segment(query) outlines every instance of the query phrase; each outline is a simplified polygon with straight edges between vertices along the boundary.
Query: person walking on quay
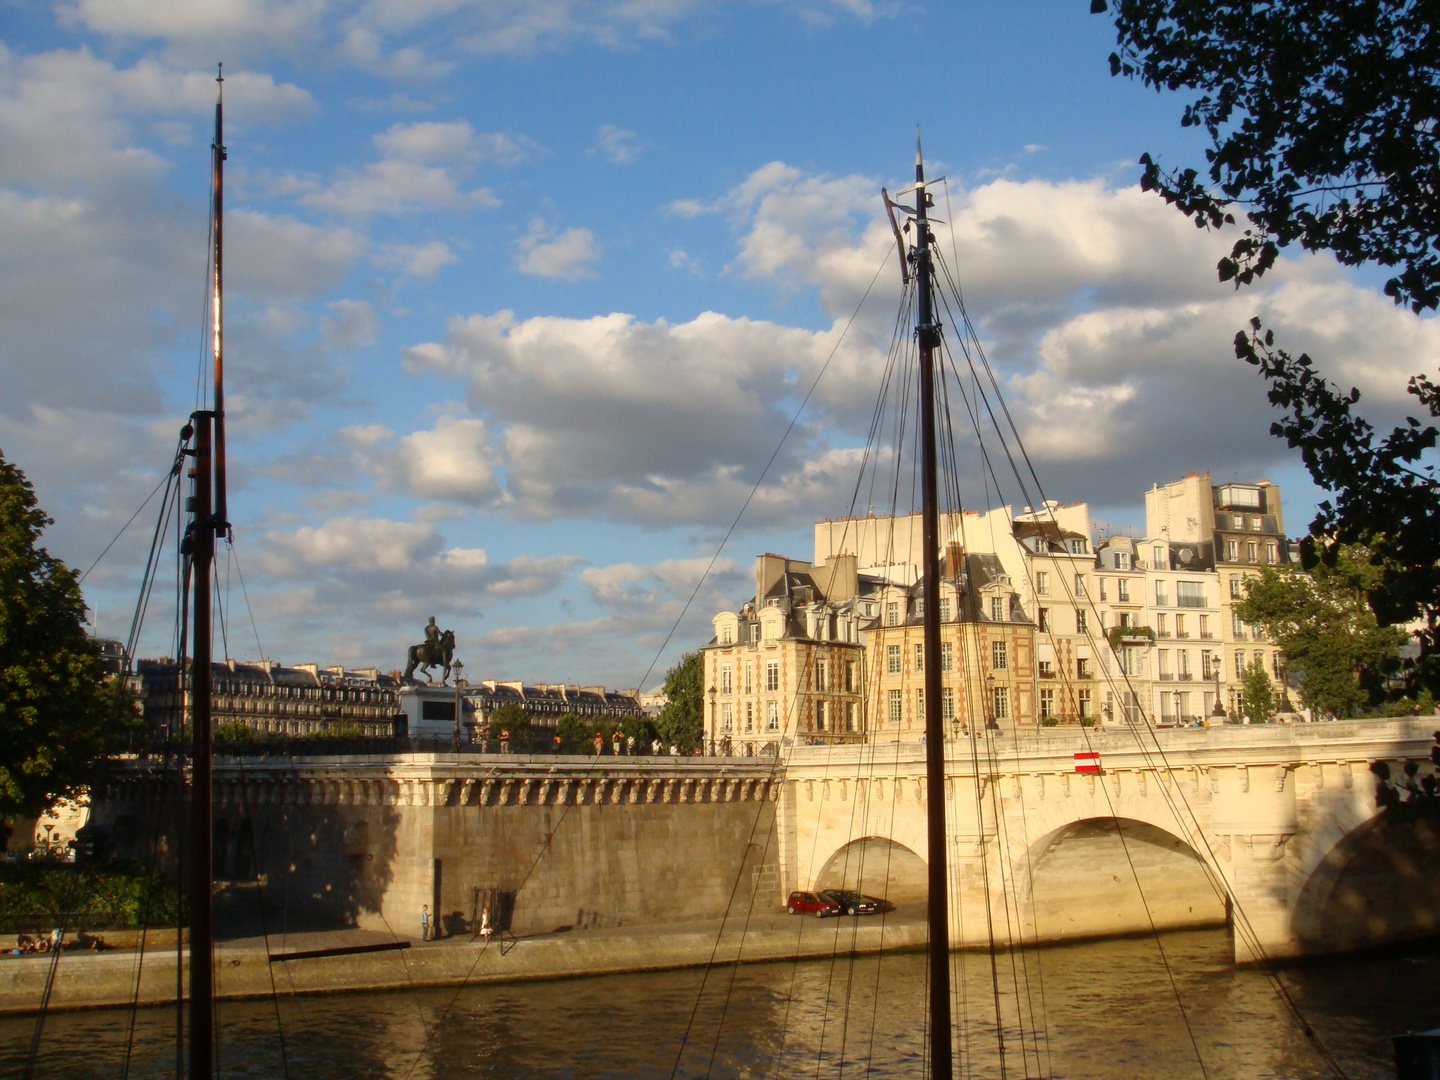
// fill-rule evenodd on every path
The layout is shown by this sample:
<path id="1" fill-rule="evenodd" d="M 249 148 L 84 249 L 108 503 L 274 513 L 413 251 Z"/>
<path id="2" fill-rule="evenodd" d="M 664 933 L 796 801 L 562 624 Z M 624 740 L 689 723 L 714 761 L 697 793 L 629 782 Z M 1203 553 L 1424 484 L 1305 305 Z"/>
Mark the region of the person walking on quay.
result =
<path id="1" fill-rule="evenodd" d="M 431 918 L 428 909 L 428 905 L 422 905 L 420 918 L 421 924 L 421 933 L 422 941 L 430 941 Z"/>

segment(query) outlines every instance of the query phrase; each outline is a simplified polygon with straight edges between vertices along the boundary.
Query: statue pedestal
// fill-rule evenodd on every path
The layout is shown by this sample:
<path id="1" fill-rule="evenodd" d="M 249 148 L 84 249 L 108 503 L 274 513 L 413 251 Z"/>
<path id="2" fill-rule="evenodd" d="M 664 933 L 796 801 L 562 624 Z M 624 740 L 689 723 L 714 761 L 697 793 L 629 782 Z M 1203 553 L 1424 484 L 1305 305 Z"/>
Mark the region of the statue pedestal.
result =
<path id="1" fill-rule="evenodd" d="M 406 716 L 408 733 L 412 737 L 449 739 L 453 736 L 455 728 L 456 691 L 454 687 L 439 685 L 428 686 L 420 684 L 406 686 L 399 692 L 399 711 Z M 467 743 L 470 739 L 470 730 L 475 722 L 472 705 L 462 698 L 461 739 Z"/>

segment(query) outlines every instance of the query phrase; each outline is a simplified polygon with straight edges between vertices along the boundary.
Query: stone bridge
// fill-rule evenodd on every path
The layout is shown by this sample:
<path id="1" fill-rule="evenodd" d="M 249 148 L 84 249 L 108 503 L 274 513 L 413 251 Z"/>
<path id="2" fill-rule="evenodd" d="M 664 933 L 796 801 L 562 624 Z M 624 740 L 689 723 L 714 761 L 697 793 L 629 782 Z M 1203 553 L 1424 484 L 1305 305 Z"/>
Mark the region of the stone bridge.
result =
<path id="1" fill-rule="evenodd" d="M 1394 823 L 1378 817 L 1371 762 L 1417 760 L 1430 772 L 1431 719 L 1145 731 L 1048 731 L 948 742 L 946 774 L 952 940 L 958 944 L 1054 940 L 1233 922 L 1237 961 L 1325 952 L 1435 934 L 1440 923 L 1440 845 L 1429 823 Z M 900 900 L 924 895 L 926 854 L 923 746 L 903 744 L 795 748 L 790 758 L 777 821 L 782 889 L 848 886 Z M 1102 772 L 1077 774 L 1075 753 L 1098 751 Z"/>

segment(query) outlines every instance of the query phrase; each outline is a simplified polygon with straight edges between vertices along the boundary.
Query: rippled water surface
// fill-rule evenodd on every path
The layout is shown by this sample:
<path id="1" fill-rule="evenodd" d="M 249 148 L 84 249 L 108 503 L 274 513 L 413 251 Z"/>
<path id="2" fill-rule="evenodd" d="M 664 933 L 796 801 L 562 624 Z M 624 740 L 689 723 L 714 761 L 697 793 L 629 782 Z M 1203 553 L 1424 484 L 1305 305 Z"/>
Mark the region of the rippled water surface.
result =
<path id="1" fill-rule="evenodd" d="M 925 958 L 915 954 L 657 973 L 473 988 L 236 1003 L 220 1005 L 222 1077 L 282 1077 L 330 1080 L 369 1078 L 650 1077 L 689 1077 L 917 1077 L 923 1068 Z M 982 953 L 956 956 L 957 1076 L 1000 1077 L 997 1000 L 1003 1027 L 1007 1076 L 1115 1079 L 1140 1077 L 1301 1078 L 1331 1075 L 1259 971 L 1233 969 L 1225 932 L 1186 932 L 1154 938 L 1073 945 L 998 957 L 995 974 Z M 1334 961 L 1285 970 L 1280 977 L 1296 1004 L 1350 1078 L 1394 1077 L 1389 1035 L 1403 1029 L 1440 1026 L 1440 949 L 1375 959 Z M 130 1012 L 111 1010 L 51 1015 L 46 1021 L 35 1076 L 71 1080 L 123 1076 Z M 174 1076 L 174 1012 L 157 1008 L 136 1015 L 129 1077 Z M 32 1019 L 0 1020 L 0 1076 L 20 1076 L 34 1026 Z"/>

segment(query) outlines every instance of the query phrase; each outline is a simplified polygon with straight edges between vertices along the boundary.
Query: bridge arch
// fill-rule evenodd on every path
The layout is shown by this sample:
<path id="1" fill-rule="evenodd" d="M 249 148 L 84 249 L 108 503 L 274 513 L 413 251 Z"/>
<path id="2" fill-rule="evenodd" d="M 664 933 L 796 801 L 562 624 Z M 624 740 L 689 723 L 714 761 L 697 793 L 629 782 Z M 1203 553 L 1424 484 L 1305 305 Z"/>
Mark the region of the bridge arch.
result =
<path id="1" fill-rule="evenodd" d="M 845 888 L 899 902 L 925 899 L 928 891 L 927 865 L 924 859 L 910 848 L 889 838 L 877 835 L 859 838 L 843 845 L 828 858 L 816 875 L 815 889 Z"/>
<path id="2" fill-rule="evenodd" d="M 1014 903 L 1027 939 L 1040 941 L 1117 935 L 1171 929 L 1225 925 L 1228 915 L 1224 887 L 1217 891 L 1218 876 L 1208 872 L 1206 857 L 1172 829 L 1134 817 L 1099 814 L 1067 821 L 1042 834 L 1028 845 L 1020 844 L 1006 861 Z"/>
<path id="3" fill-rule="evenodd" d="M 1440 821 L 1428 816 L 1412 819 L 1374 813 L 1357 823 L 1322 851 L 1319 844 L 1309 844 L 1311 870 L 1302 880 L 1292 913 L 1292 930 L 1302 949 L 1308 952 L 1335 952 L 1440 935 L 1440 878 L 1433 869 L 1440 861 Z M 1323 833 L 1328 840 L 1350 822 L 1332 818 Z"/>

